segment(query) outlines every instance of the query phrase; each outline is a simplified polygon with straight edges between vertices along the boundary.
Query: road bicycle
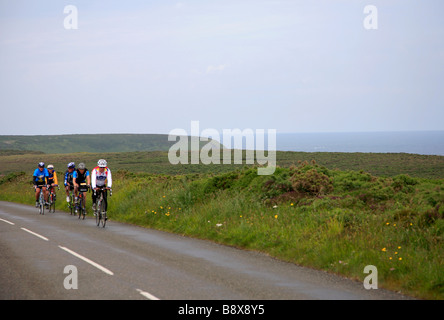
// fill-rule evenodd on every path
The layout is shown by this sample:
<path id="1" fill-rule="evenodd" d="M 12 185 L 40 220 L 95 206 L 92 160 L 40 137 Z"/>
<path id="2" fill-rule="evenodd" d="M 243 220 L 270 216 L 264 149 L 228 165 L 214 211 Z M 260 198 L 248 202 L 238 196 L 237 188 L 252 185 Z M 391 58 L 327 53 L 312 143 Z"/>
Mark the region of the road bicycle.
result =
<path id="1" fill-rule="evenodd" d="M 55 186 L 48 185 L 49 191 L 50 191 L 49 194 L 48 198 L 49 206 L 49 212 L 55 213 L 55 206 L 56 198 L 55 187 L 57 187 L 59 191 L 60 189 L 58 185 L 53 185 Z"/>
<path id="2" fill-rule="evenodd" d="M 104 195 L 107 191 L 108 190 L 110 190 L 110 196 L 112 196 L 112 189 L 110 188 L 102 188 L 98 190 L 100 191 L 94 191 L 96 194 L 96 200 L 95 213 L 94 213 L 96 217 L 96 225 L 99 226 L 105 227 L 107 219 L 107 210 Z M 99 193 L 98 195 L 97 197 L 97 193 Z"/>
<path id="3" fill-rule="evenodd" d="M 86 183 L 81 183 L 79 187 L 78 193 L 79 195 L 77 200 L 76 211 L 78 214 L 79 219 L 81 219 L 82 216 L 84 221 L 86 214 L 86 204 L 85 206 L 86 200 L 83 193 L 89 191 L 89 186 L 86 185 Z"/>
<path id="4" fill-rule="evenodd" d="M 74 213 L 75 209 L 75 205 L 74 200 L 75 200 L 74 195 L 73 188 L 70 187 L 69 194 L 68 211 L 69 209 L 70 215 L 76 214 Z"/>
<path id="5" fill-rule="evenodd" d="M 39 214 L 44 215 L 45 205 L 44 194 L 42 186 L 40 186 L 40 192 L 38 204 L 39 212 Z M 36 186 L 35 189 L 37 188 Z"/>

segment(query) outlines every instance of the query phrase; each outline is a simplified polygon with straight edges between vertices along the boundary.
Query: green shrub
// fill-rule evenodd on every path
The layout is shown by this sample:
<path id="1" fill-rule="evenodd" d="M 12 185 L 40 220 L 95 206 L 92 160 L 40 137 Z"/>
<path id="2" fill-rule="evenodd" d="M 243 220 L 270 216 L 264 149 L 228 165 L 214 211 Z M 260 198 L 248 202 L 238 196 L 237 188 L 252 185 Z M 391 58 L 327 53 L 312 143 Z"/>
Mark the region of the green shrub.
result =
<path id="1" fill-rule="evenodd" d="M 333 179 L 325 174 L 313 168 L 306 171 L 302 170 L 296 170 L 290 179 L 293 189 L 296 191 L 310 195 L 322 195 L 330 193 L 333 189 Z"/>

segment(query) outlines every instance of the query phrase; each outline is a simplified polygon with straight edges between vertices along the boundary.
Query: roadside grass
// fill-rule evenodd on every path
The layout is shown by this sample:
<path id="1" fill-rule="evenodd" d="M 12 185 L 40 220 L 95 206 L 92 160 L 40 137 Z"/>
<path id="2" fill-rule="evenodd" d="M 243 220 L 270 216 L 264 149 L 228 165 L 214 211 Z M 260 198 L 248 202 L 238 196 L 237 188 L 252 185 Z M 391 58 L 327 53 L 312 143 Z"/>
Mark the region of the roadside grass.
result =
<path id="1" fill-rule="evenodd" d="M 389 177 L 376 176 L 364 171 L 345 171 L 328 169 L 315 163 L 301 162 L 296 167 L 278 167 L 273 176 L 258 176 L 256 168 L 243 168 L 219 174 L 166 175 L 120 171 L 114 173 L 113 196 L 110 200 L 109 219 L 213 241 L 250 250 L 257 250 L 286 261 L 346 276 L 362 282 L 366 275 L 362 272 L 367 264 L 377 266 L 379 287 L 426 299 L 444 299 L 444 179 L 414 178 L 405 174 Z M 3 177 L 0 181 L 0 200 L 34 204 L 28 175 L 16 174 Z"/>

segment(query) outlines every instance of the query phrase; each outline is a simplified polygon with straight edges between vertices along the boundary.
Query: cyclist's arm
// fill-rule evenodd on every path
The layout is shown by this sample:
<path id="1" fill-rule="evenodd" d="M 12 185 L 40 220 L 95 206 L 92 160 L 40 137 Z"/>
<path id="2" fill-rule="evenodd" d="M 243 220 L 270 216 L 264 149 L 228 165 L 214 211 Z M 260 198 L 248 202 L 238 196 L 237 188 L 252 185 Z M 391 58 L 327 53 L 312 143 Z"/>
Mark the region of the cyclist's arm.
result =
<path id="1" fill-rule="evenodd" d="M 93 189 L 97 188 L 96 187 L 96 172 L 94 169 L 92 172 L 91 183 L 92 190 Z"/>
<path id="2" fill-rule="evenodd" d="M 108 169 L 107 174 L 107 184 L 108 188 L 111 188 L 112 186 L 112 179 L 111 170 Z"/>
<path id="3" fill-rule="evenodd" d="M 33 174 L 33 183 L 35 187 L 37 184 L 37 174 L 36 169 Z"/>
<path id="4" fill-rule="evenodd" d="M 48 183 L 49 179 L 49 173 L 47 169 L 45 167 L 44 172 L 44 177 L 45 187 Z"/>
<path id="5" fill-rule="evenodd" d="M 86 173 L 86 181 L 88 186 L 92 185 L 91 184 L 91 178 L 88 170 Z"/>
<path id="6" fill-rule="evenodd" d="M 57 185 L 58 185 L 58 183 L 57 174 L 55 170 L 53 175 L 54 179 L 54 184 Z"/>

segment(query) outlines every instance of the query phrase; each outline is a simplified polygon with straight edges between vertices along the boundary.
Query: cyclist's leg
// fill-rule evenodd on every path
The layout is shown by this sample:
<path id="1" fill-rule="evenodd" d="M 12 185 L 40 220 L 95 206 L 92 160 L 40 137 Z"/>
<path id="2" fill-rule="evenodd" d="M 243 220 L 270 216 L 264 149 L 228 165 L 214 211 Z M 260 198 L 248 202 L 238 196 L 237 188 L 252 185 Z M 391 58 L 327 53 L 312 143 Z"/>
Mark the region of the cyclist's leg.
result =
<path id="1" fill-rule="evenodd" d="M 97 195 L 95 194 L 99 191 L 92 190 L 92 206 L 94 207 L 96 204 Z"/>
<path id="2" fill-rule="evenodd" d="M 36 202 L 36 207 L 38 207 L 40 201 L 39 196 L 40 198 L 41 186 L 42 185 L 36 185 L 36 190 L 35 188 L 36 192 L 35 194 Z"/>
<path id="3" fill-rule="evenodd" d="M 105 209 L 105 212 L 107 212 L 107 204 L 108 206 L 107 199 L 107 190 L 105 189 L 102 190 L 103 194 L 104 203 L 105 207 L 104 205 Z"/>
<path id="4" fill-rule="evenodd" d="M 69 193 L 70 189 L 69 185 L 66 185 L 65 188 L 66 200 L 69 204 L 70 200 L 70 195 Z"/>
<path id="5" fill-rule="evenodd" d="M 86 192 L 83 192 L 83 206 L 86 210 Z"/>
<path id="6" fill-rule="evenodd" d="M 36 190 L 35 197 L 37 203 L 39 200 L 40 191 L 41 189 L 39 188 L 42 188 L 38 185 L 36 185 L 35 192 Z"/>
<path id="7" fill-rule="evenodd" d="M 51 195 L 52 193 L 53 197 L 53 200 L 55 200 L 55 193 L 56 195 L 55 191 L 55 187 L 54 184 L 51 184 L 51 186 L 49 190 L 49 194 Z"/>
<path id="8" fill-rule="evenodd" d="M 47 187 L 46 186 L 42 186 L 42 190 L 45 202 L 47 203 L 48 199 Z"/>

